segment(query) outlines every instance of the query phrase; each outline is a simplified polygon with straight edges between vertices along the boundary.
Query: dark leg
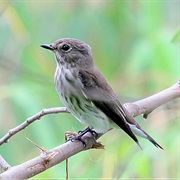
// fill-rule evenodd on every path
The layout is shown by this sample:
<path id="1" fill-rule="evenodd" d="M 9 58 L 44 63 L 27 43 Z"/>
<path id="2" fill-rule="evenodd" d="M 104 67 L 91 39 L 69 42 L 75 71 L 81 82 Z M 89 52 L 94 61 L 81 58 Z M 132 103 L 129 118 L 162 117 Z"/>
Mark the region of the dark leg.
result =
<path id="1" fill-rule="evenodd" d="M 98 134 L 96 132 L 89 127 L 87 127 L 83 130 L 78 132 L 78 133 L 81 137 L 88 132 L 90 132 L 95 138 Z"/>
<path id="2" fill-rule="evenodd" d="M 84 147 L 86 147 L 86 143 L 82 140 L 82 136 L 89 132 L 96 138 L 96 137 L 98 134 L 94 131 L 91 129 L 89 128 L 91 127 L 87 127 L 83 130 L 78 132 L 78 134 L 73 137 L 69 138 L 66 142 L 70 141 L 74 142 L 72 141 L 78 140 L 82 142 Z"/>

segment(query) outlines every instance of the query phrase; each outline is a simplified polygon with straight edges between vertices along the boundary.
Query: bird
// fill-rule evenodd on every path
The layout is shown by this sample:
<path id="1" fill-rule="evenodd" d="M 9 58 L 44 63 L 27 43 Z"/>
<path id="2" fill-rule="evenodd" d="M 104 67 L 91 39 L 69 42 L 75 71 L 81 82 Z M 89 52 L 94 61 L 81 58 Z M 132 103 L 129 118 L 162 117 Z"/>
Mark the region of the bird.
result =
<path id="1" fill-rule="evenodd" d="M 55 88 L 60 99 L 67 109 L 73 116 L 87 127 L 83 134 L 89 131 L 92 131 L 98 134 L 104 134 L 114 128 L 120 128 L 135 141 L 140 148 L 142 148 L 136 136 L 137 135 L 142 137 L 148 140 L 157 147 L 163 149 L 149 134 L 144 131 L 141 127 L 130 114 L 126 108 L 121 104 L 117 96 L 109 84 L 104 76 L 96 66 L 95 66 L 92 54 L 91 47 L 86 43 L 80 40 L 72 38 L 61 38 L 50 44 L 42 44 L 41 47 L 49 50 L 53 52 L 55 56 L 56 62 L 56 68 L 54 76 Z"/>

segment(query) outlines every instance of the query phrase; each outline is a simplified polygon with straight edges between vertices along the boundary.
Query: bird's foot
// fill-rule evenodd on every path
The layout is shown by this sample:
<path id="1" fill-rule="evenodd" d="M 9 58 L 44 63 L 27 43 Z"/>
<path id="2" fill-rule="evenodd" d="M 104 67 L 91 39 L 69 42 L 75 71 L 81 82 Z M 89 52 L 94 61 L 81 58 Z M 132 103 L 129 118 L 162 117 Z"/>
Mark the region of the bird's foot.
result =
<path id="1" fill-rule="evenodd" d="M 80 131 L 78 131 L 78 134 L 81 135 L 82 133 L 82 136 L 88 132 L 90 132 L 96 140 L 97 136 L 98 138 L 98 133 L 91 129 L 92 128 L 86 127 L 84 130 Z"/>
<path id="2" fill-rule="evenodd" d="M 83 130 L 78 132 L 79 133 L 70 132 L 66 132 L 66 134 L 69 138 L 65 141 L 68 142 L 69 141 L 74 142 L 76 140 L 81 141 L 85 149 L 86 145 L 85 141 L 82 139 L 82 136 L 89 132 L 94 136 L 92 137 L 96 137 L 95 138 L 99 135 L 97 133 L 88 127 Z"/>

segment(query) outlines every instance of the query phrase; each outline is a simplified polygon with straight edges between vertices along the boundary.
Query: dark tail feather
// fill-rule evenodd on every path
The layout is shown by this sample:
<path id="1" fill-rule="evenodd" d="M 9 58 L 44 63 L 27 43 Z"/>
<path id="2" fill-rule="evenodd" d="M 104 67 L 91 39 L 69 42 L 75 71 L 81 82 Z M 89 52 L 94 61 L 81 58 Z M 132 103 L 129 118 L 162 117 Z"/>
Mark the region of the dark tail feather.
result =
<path id="1" fill-rule="evenodd" d="M 97 101 L 93 101 L 93 102 L 96 106 L 97 107 L 100 109 L 113 121 L 126 133 L 136 142 L 138 146 L 142 149 L 136 136 L 134 135 L 129 126 L 124 119 L 128 118 L 122 114 L 123 113 L 116 110 L 118 109 L 114 109 L 114 105 L 117 105 L 112 102 L 108 104 L 104 102 Z"/>
<path id="2" fill-rule="evenodd" d="M 147 135 L 147 139 L 158 148 L 162 148 L 160 149 L 164 150 L 153 138 L 144 131 L 143 132 Z"/>
<path id="3" fill-rule="evenodd" d="M 128 124 L 124 124 L 127 125 L 125 127 L 127 128 L 123 128 L 121 125 L 122 130 L 124 130 L 136 143 L 140 148 L 142 151 L 142 148 L 137 138 L 134 134 L 130 128 Z"/>

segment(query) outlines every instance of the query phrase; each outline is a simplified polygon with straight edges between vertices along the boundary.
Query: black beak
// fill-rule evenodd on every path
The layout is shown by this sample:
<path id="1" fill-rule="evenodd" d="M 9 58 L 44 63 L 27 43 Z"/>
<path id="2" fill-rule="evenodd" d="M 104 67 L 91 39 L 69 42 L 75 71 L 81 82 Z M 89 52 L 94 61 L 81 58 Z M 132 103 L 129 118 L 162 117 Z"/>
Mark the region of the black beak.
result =
<path id="1" fill-rule="evenodd" d="M 49 50 L 53 51 L 55 48 L 50 44 L 42 44 L 41 47 L 42 47 Z"/>

